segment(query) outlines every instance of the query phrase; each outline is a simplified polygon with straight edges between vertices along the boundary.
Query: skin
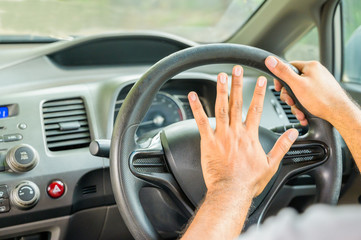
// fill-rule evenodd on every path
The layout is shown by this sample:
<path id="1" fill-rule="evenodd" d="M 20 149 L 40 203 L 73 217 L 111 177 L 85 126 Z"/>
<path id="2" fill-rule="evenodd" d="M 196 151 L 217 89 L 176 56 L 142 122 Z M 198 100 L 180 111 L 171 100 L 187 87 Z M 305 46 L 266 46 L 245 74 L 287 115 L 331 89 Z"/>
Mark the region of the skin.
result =
<path id="1" fill-rule="evenodd" d="M 328 70 L 318 62 L 314 61 L 306 62 L 302 61 L 292 62 L 293 65 L 299 69 L 302 74 L 301 76 L 296 74 L 285 64 L 277 59 L 272 57 L 268 57 L 265 62 L 270 71 L 288 84 L 294 92 L 296 97 L 300 102 L 310 113 L 327 121 L 333 125 L 339 132 L 345 141 L 352 154 L 358 168 L 361 169 L 361 144 L 359 136 L 361 136 L 361 112 L 359 107 L 347 94 Z M 295 106 L 294 102 L 279 82 L 275 79 L 275 87 L 277 91 L 281 91 L 281 99 L 291 106 L 296 116 L 303 125 L 307 125 L 304 114 Z"/>
<path id="2" fill-rule="evenodd" d="M 257 83 L 246 121 L 242 123 L 242 79 L 243 71 L 240 66 L 235 66 L 232 75 L 232 89 L 228 103 L 227 75 L 223 73 L 219 74 L 217 83 L 216 118 L 217 126 L 215 130 L 210 127 L 207 117 L 196 94 L 192 91 L 188 96 L 193 113 L 201 135 L 201 162 L 207 193 L 193 220 L 181 239 L 234 239 L 238 237 L 242 229 L 253 198 L 260 194 L 276 171 L 281 160 L 298 136 L 297 130 L 293 129 L 289 130 L 282 135 L 268 154 L 263 151 L 258 138 L 258 131 L 266 88 L 266 82 L 264 77 L 258 78 Z M 273 57 L 268 57 L 265 62 L 270 71 L 289 85 L 300 102 L 310 113 L 329 122 L 339 131 L 349 148 L 357 165 L 361 170 L 361 142 L 357 136 L 361 136 L 361 112 L 358 106 L 350 99 L 327 69 L 317 62 L 293 62 L 292 64 L 300 70 L 302 75 L 297 75 L 283 62 Z M 303 113 L 295 106 L 293 101 L 279 82 L 275 80 L 275 87 L 277 91 L 281 91 L 281 99 L 292 107 L 293 112 L 303 125 L 308 125 Z"/>
<path id="3" fill-rule="evenodd" d="M 215 109 L 217 125 L 214 131 L 210 126 L 207 117 L 195 92 L 189 93 L 189 101 L 201 135 L 201 162 L 205 183 L 207 187 L 207 193 L 203 203 L 192 222 L 181 239 L 234 239 L 240 234 L 253 198 L 260 194 L 275 173 L 282 159 L 298 136 L 298 131 L 294 129 L 289 130 L 280 137 L 271 151 L 266 155 L 259 141 L 258 132 L 262 111 L 267 82 L 265 77 L 258 78 L 253 97 L 246 120 L 242 123 L 242 101 L 243 69 L 239 66 L 235 66 L 232 75 L 232 86 L 229 101 L 228 97 L 228 76 L 224 73 L 219 73 L 217 83 L 217 96 Z"/>

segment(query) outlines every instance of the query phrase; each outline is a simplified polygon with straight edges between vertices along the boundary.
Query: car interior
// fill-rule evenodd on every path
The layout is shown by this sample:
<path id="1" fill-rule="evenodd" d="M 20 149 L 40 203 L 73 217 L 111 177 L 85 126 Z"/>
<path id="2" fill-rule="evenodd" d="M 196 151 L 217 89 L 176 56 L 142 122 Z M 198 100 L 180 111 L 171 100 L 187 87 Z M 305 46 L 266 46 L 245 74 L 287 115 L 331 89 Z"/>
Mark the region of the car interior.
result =
<path id="1" fill-rule="evenodd" d="M 296 128 L 301 135 L 282 161 L 280 168 L 261 195 L 254 199 L 244 229 L 261 224 L 284 208 L 292 208 L 301 213 L 313 204 L 328 204 L 332 205 L 361 204 L 361 177 L 346 144 L 330 124 L 305 112 L 309 122 L 309 126 L 301 126 L 288 105 L 280 101 L 280 93 L 274 90 L 273 76 L 262 63 L 268 55 L 275 55 L 289 62 L 294 60 L 319 61 L 331 72 L 340 84 L 356 102 L 361 102 L 361 70 L 360 66 L 361 46 L 361 2 L 357 0 L 216 0 L 151 1 L 127 0 L 114 1 L 0 0 L 0 239 L 14 240 L 77 239 L 178 239 L 202 200 L 206 191 L 200 164 L 199 135 L 187 97 L 190 91 L 196 91 L 213 126 L 214 126 L 217 73 L 226 72 L 230 77 L 234 64 L 244 66 L 243 111 L 245 117 L 251 100 L 257 77 L 263 74 L 269 80 L 260 127 L 260 140 L 265 151 L 271 147 L 279 136 L 289 128 Z"/>

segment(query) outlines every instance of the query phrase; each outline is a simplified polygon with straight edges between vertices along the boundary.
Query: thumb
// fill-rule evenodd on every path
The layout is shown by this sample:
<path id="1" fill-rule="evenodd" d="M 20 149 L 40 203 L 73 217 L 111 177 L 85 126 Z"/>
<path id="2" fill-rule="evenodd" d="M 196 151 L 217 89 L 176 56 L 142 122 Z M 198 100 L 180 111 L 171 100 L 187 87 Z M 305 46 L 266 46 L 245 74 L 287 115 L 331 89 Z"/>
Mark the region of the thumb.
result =
<path id="1" fill-rule="evenodd" d="M 265 61 L 265 64 L 270 71 L 276 76 L 280 79 L 287 83 L 289 85 L 291 85 L 294 81 L 299 79 L 300 77 L 295 71 L 291 69 L 291 67 L 287 65 L 287 64 L 273 56 L 268 56 Z"/>
<path id="2" fill-rule="evenodd" d="M 281 136 L 277 141 L 274 146 L 268 154 L 268 160 L 270 165 L 276 168 L 278 168 L 280 162 L 283 158 L 284 156 L 289 150 L 297 138 L 299 134 L 297 130 L 295 129 L 291 129 L 282 134 Z"/>

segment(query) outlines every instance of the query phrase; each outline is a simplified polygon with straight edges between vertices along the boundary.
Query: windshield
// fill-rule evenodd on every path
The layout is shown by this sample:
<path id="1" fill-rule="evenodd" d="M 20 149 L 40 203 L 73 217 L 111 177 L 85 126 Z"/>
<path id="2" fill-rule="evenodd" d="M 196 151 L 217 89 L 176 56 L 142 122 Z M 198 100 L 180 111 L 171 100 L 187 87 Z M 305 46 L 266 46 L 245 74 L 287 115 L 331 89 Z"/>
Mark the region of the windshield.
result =
<path id="1" fill-rule="evenodd" d="M 67 38 L 71 36 L 80 36 L 112 32 L 142 30 L 149 30 L 162 31 L 174 34 L 199 42 L 220 42 L 229 38 L 246 22 L 265 0 L 0 0 L 0 39 L 8 36 L 44 36 L 58 38 Z"/>

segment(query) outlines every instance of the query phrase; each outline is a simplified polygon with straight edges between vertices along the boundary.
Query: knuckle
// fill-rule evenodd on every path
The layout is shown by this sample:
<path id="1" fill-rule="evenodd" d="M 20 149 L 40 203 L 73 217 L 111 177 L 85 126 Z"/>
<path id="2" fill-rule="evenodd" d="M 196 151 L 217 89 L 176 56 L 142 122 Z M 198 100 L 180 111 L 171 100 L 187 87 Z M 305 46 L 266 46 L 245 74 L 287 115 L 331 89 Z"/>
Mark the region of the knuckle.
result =
<path id="1" fill-rule="evenodd" d="M 309 65 L 313 67 L 320 67 L 321 65 L 321 63 L 317 61 L 310 61 Z"/>
<path id="2" fill-rule="evenodd" d="M 231 105 L 231 109 L 237 111 L 237 112 L 241 112 L 242 110 L 242 101 L 240 100 L 236 100 L 238 101 L 233 101 Z"/>
<path id="3" fill-rule="evenodd" d="M 289 144 L 285 141 L 284 141 L 280 143 L 279 147 L 284 155 L 285 154 L 288 152 L 289 148 Z"/>
<path id="4" fill-rule="evenodd" d="M 251 110 L 258 115 L 258 114 L 262 114 L 263 111 L 263 107 L 259 105 L 254 105 Z"/>
<path id="5" fill-rule="evenodd" d="M 226 107 L 220 107 L 218 110 L 218 116 L 223 119 L 227 118 L 228 116 L 228 111 Z"/>
<path id="6" fill-rule="evenodd" d="M 198 121 L 198 123 L 200 126 L 204 126 L 208 124 L 208 119 L 204 117 L 199 117 L 197 123 Z"/>
<path id="7" fill-rule="evenodd" d="M 242 81 L 239 79 L 234 79 L 232 82 L 232 87 L 236 87 L 239 88 L 243 86 Z"/>
<path id="8" fill-rule="evenodd" d="M 200 104 L 195 104 L 193 107 L 194 111 L 197 112 L 201 111 L 202 107 L 202 105 Z"/>
<path id="9" fill-rule="evenodd" d="M 224 95 L 228 95 L 228 89 L 225 87 L 219 87 L 218 90 L 218 94 Z"/>
<path id="10" fill-rule="evenodd" d="M 263 90 L 264 89 L 256 89 L 254 93 L 254 96 L 261 98 L 263 98 L 265 94 Z"/>

